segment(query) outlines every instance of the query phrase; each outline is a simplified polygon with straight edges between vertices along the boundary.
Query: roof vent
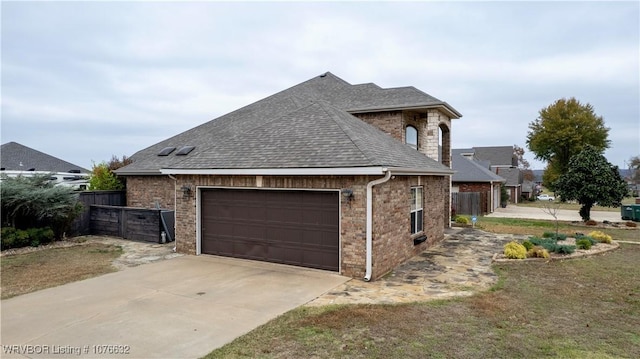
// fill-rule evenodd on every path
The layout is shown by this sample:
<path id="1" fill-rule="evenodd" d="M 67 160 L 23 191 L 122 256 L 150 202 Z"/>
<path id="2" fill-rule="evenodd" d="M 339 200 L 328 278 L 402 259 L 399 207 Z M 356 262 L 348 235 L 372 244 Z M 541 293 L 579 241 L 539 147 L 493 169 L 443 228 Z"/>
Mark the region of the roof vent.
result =
<path id="1" fill-rule="evenodd" d="M 322 78 L 327 76 L 328 72 L 324 73 L 319 76 Z"/>
<path id="2" fill-rule="evenodd" d="M 195 150 L 195 146 L 184 146 L 180 148 L 176 153 L 177 156 L 183 156 L 189 154 L 194 148 Z"/>
<path id="3" fill-rule="evenodd" d="M 26 171 L 35 171 L 35 168 L 30 168 Z"/>
<path id="4" fill-rule="evenodd" d="M 171 153 L 177 148 L 175 147 L 165 147 L 156 155 L 161 156 L 167 156 Z"/>

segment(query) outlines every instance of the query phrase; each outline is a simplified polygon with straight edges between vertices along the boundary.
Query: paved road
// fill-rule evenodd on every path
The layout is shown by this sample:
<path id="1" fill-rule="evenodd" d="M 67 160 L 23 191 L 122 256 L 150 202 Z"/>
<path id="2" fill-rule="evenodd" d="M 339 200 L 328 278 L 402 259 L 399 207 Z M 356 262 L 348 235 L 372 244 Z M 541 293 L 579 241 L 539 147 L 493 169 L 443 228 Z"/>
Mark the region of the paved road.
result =
<path id="1" fill-rule="evenodd" d="M 555 218 L 549 214 L 544 212 L 542 208 L 526 207 L 522 207 L 511 205 L 509 205 L 505 208 L 497 208 L 494 213 L 489 214 L 488 217 L 517 218 L 543 219 L 552 220 Z M 591 211 L 591 218 L 596 221 L 601 222 L 605 220 L 612 222 L 623 222 L 620 211 L 615 212 L 597 211 Z M 558 210 L 558 220 L 565 221 L 582 221 L 582 220 L 577 210 Z"/>
<path id="2" fill-rule="evenodd" d="M 2 351 L 0 357 L 5 358 L 193 358 L 200 357 L 279 315 L 314 299 L 350 279 L 328 272 L 274 264 L 203 255 L 181 257 L 144 265 L 86 280 L 27 294 L 2 301 L 1 336 Z M 6 350 L 18 347 L 23 352 L 34 352 L 26 355 L 8 355 Z M 115 354 L 114 349 L 126 350 L 128 354 Z M 118 345 L 121 347 L 99 347 L 99 345 Z"/>

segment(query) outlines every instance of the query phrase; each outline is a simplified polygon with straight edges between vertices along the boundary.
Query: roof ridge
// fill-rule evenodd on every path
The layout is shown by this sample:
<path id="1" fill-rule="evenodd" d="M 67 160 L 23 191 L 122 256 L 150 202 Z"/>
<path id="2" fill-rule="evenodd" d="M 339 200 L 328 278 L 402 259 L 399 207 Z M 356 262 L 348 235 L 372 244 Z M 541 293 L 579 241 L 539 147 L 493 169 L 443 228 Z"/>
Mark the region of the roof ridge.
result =
<path id="1" fill-rule="evenodd" d="M 327 102 L 322 100 L 318 100 L 317 102 L 325 113 L 327 113 L 331 119 L 342 131 L 349 140 L 368 161 L 373 164 L 375 161 L 372 160 L 371 156 L 368 155 L 353 138 L 352 136 L 348 134 L 343 125 L 340 121 L 336 121 L 336 117 L 338 117 L 336 111 L 339 113 L 345 113 L 349 116 L 353 117 L 356 120 L 361 121 L 361 120 L 348 113 L 333 106 Z M 329 107 L 335 113 L 329 113 L 326 107 Z"/>

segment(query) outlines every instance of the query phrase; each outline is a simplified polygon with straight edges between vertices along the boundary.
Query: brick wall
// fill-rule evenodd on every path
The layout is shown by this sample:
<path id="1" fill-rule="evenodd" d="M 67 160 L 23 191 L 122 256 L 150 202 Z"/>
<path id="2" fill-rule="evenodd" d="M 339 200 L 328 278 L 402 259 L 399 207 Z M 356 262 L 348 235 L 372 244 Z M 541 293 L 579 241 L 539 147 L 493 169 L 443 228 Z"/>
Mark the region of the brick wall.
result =
<path id="1" fill-rule="evenodd" d="M 482 183 L 480 182 L 476 183 L 470 182 L 466 182 L 468 183 L 456 183 L 459 187 L 459 192 L 491 192 L 491 184 L 489 183 Z"/>
<path id="2" fill-rule="evenodd" d="M 374 187 L 373 225 L 373 279 L 378 278 L 396 266 L 444 238 L 444 226 L 445 200 L 448 200 L 448 192 L 444 193 L 449 183 L 448 177 L 431 176 L 415 177 L 397 176 L 388 182 Z M 353 200 L 340 199 L 341 274 L 361 279 L 365 274 L 366 254 L 366 183 L 381 176 L 317 176 L 313 177 L 295 176 L 290 177 L 260 176 L 177 176 L 176 219 L 176 246 L 179 253 L 196 254 L 197 222 L 197 187 L 235 187 L 295 189 L 353 189 Z M 128 194 L 130 203 L 142 204 L 152 202 L 163 193 L 170 199 L 174 198 L 173 190 L 174 186 L 173 180 L 166 181 L 152 176 L 136 178 L 133 182 L 128 180 Z M 424 232 L 428 237 L 428 241 L 417 246 L 413 246 L 413 238 L 410 233 L 410 187 L 419 185 L 423 186 L 424 202 Z M 185 197 L 180 189 L 183 185 L 194 189 L 189 197 Z M 167 196 L 167 189 L 161 190 L 161 185 L 172 190 Z M 161 203 L 167 203 L 169 199 L 161 199 Z"/>
<path id="3" fill-rule="evenodd" d="M 166 175 L 159 175 L 157 176 L 127 176 L 127 206 L 131 207 L 150 208 L 154 209 L 158 203 L 161 209 L 173 209 L 175 196 L 174 187 L 174 181 Z"/>
<path id="4" fill-rule="evenodd" d="M 366 113 L 360 113 L 352 114 L 367 123 L 372 125 L 378 128 L 384 132 L 405 144 L 404 137 L 404 129 L 402 111 L 384 111 L 386 112 Z"/>

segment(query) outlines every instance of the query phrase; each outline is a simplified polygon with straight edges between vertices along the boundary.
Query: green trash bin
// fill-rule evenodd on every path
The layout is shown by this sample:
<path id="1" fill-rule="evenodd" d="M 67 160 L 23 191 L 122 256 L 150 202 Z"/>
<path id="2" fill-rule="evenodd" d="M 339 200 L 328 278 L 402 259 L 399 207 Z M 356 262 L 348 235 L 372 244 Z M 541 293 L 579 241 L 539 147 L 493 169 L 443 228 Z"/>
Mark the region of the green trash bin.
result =
<path id="1" fill-rule="evenodd" d="M 632 220 L 634 215 L 632 205 L 630 205 L 622 204 L 621 209 L 621 216 L 622 220 Z"/>
<path id="2" fill-rule="evenodd" d="M 630 220 L 638 222 L 640 222 L 640 205 L 636 204 L 629 204 L 625 205 L 621 205 L 621 216 L 623 220 Z"/>

